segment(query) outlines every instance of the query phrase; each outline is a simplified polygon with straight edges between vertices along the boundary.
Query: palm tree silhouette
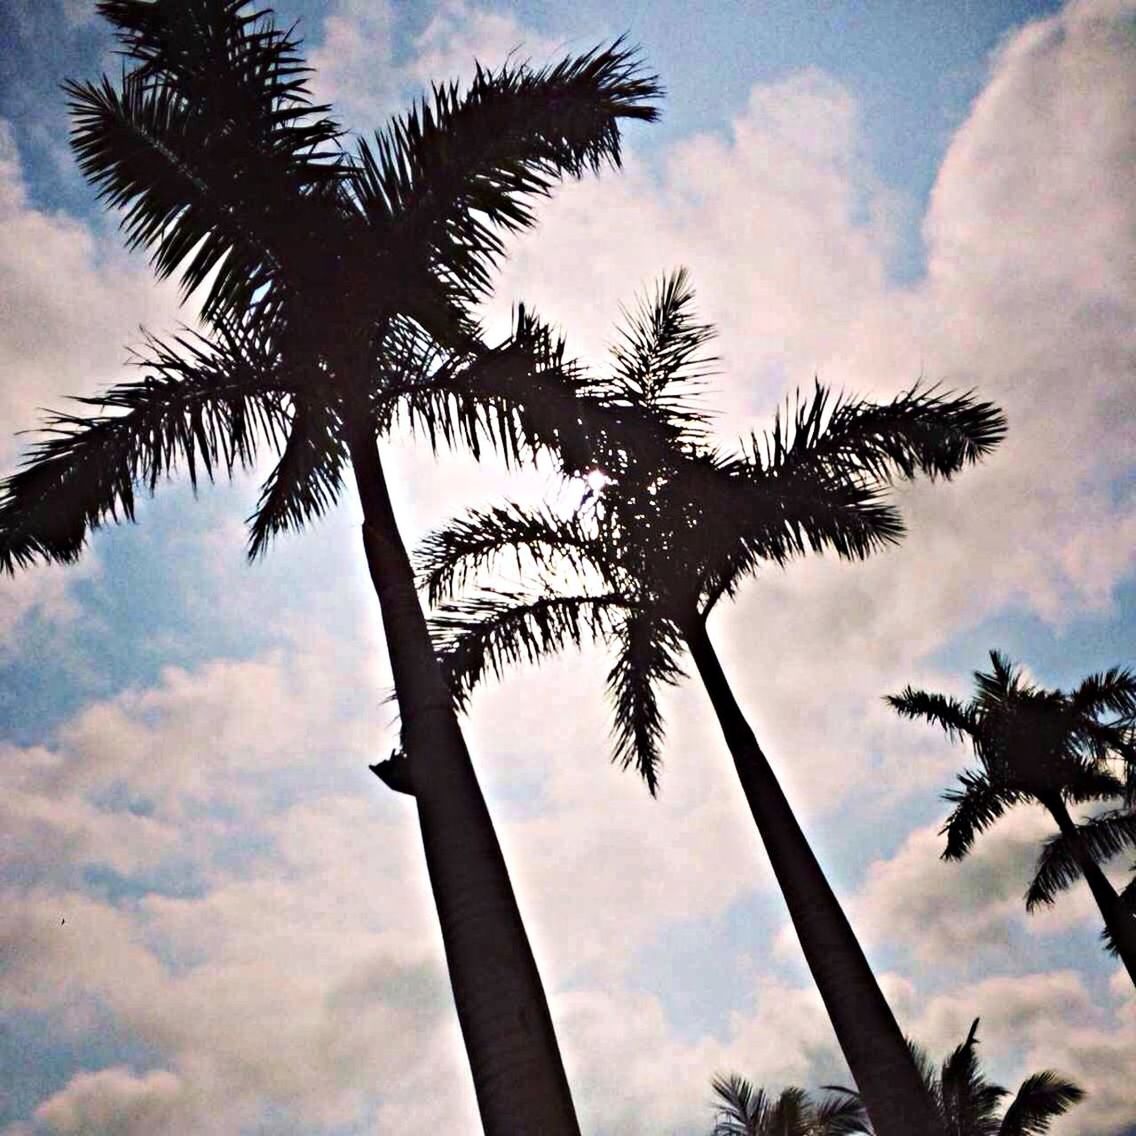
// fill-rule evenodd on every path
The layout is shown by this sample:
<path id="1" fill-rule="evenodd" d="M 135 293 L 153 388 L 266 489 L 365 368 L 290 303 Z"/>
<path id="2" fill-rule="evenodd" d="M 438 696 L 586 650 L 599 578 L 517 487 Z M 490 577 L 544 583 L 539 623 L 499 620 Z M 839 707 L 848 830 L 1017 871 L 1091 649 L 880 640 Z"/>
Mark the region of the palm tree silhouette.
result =
<path id="1" fill-rule="evenodd" d="M 798 403 L 791 425 L 778 418 L 770 435 L 731 455 L 712 448 L 693 395 L 714 362 L 704 352 L 713 331 L 691 315 L 692 291 L 682 271 L 661 282 L 653 301 L 631 315 L 615 350 L 612 376 L 591 385 L 592 396 L 654 420 L 670 445 L 646 453 L 616 438 L 596 456 L 596 467 L 610 483 L 571 516 L 510 505 L 469 514 L 427 538 L 419 554 L 421 576 L 434 603 L 505 555 L 527 556 L 538 570 L 570 569 L 585 581 L 573 592 L 549 576 L 542 591 L 488 591 L 442 607 L 432 629 L 459 705 L 488 670 L 552 652 L 587 635 L 616 643 L 617 657 L 607 681 L 615 712 L 616 760 L 634 765 L 655 792 L 663 724 L 657 701 L 658 687 L 681 678 L 680 651 L 688 648 L 711 699 L 808 962 L 850 1066 L 879 1131 L 896 1136 L 936 1130 L 922 1083 L 862 950 L 726 680 L 705 627 L 711 608 L 765 562 L 781 564 L 800 553 L 828 548 L 847 558 L 863 557 L 901 537 L 903 520 L 883 496 L 889 476 L 948 476 L 994 447 L 1004 434 L 1004 418 L 991 404 L 914 389 L 885 404 L 834 399 L 819 384 L 811 402 Z"/>
<path id="2" fill-rule="evenodd" d="M 1049 1130 L 1051 1122 L 1085 1097 L 1085 1092 L 1074 1082 L 1050 1070 L 1032 1074 L 1022 1082 L 1008 1107 L 999 1117 L 998 1108 L 1011 1091 L 987 1080 L 981 1069 L 976 1052 L 979 1019 L 975 1018 L 966 1039 L 937 1070 L 920 1047 L 909 1041 L 908 1045 L 929 1093 L 942 1120 L 946 1136 L 1039 1136 Z M 858 1100 L 858 1094 L 838 1086 L 825 1087 Z"/>
<path id="3" fill-rule="evenodd" d="M 796 1087 L 786 1087 L 776 1098 L 738 1075 L 714 1077 L 712 1084 L 716 1121 L 711 1136 L 857 1136 L 868 1131 L 866 1113 L 857 1096 L 845 1090 L 841 1094 L 817 1103 L 806 1090 Z"/>
<path id="4" fill-rule="evenodd" d="M 959 775 L 960 787 L 943 794 L 955 807 L 940 831 L 948 837 L 943 859 L 960 860 L 968 854 L 977 836 L 1011 807 L 1030 800 L 1043 806 L 1055 820 L 1060 833 L 1045 842 L 1025 898 L 1028 910 L 1054 902 L 1056 895 L 1082 876 L 1088 884 L 1104 920 L 1107 940 L 1136 984 L 1136 887 L 1118 894 L 1099 865 L 1126 848 L 1136 847 L 1136 816 L 1131 809 L 1136 798 L 1136 674 L 1120 667 L 1087 677 L 1070 693 L 1030 685 L 1005 656 L 992 650 L 990 673 L 974 672 L 976 694 L 966 703 L 945 695 L 910 688 L 886 700 L 904 717 L 925 719 L 943 728 L 951 738 L 968 740 L 981 766 Z M 1125 808 L 1113 809 L 1077 824 L 1070 815 L 1069 806 L 1123 798 Z"/>
<path id="5" fill-rule="evenodd" d="M 374 138 L 346 149 L 328 107 L 311 105 L 299 43 L 242 0 L 100 0 L 98 10 L 113 26 L 126 61 L 121 82 L 69 82 L 73 150 L 107 206 L 119 208 L 129 246 L 150 248 L 159 278 L 179 271 L 185 296 L 199 290 L 209 335 L 149 340 L 137 360 L 145 377 L 81 402 L 103 413 L 55 416 L 19 471 L 0 486 L 0 568 L 10 572 L 35 560 L 74 561 L 92 528 L 134 513 L 134 491 L 184 467 L 191 481 L 252 464 L 265 441 L 279 454 L 251 521 L 250 556 L 282 530 L 300 527 L 335 502 L 350 466 L 363 507 L 363 544 L 382 614 L 407 752 L 415 759 L 418 816 L 453 989 L 485 1130 L 495 1134 L 579 1132 L 548 1009 L 496 837 L 434 654 L 389 496 L 375 439 L 401 416 L 439 440 L 493 445 L 514 459 L 534 445 L 569 446 L 583 422 L 560 413 L 576 396 L 559 344 L 521 308 L 511 340 L 486 348 L 470 313 L 503 250 L 501 233 L 530 227 L 533 205 L 561 177 L 620 162 L 620 120 L 653 120 L 659 87 L 621 41 L 538 71 L 524 64 L 479 71 L 467 90 L 445 85 Z"/>

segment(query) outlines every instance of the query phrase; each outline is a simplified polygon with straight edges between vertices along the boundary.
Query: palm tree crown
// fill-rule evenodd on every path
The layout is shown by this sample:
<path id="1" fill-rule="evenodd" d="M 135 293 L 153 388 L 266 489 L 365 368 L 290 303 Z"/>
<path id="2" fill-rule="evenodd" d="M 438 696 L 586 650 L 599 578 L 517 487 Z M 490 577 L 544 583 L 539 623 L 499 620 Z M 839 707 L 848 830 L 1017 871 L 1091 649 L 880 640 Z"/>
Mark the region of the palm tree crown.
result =
<path id="1" fill-rule="evenodd" d="M 1030 800 L 1048 809 L 1060 831 L 1045 842 L 1026 895 L 1027 910 L 1053 903 L 1057 895 L 1083 876 L 1088 881 L 1104 917 L 1106 942 L 1122 957 L 1136 982 L 1136 887 L 1130 885 L 1119 897 L 1098 866 L 1136 843 L 1136 673 L 1118 667 L 1087 677 L 1071 692 L 1041 688 L 1024 680 L 1020 669 L 997 651 L 991 651 L 991 671 L 975 673 L 976 694 L 966 702 L 941 694 L 908 688 L 887 700 L 902 716 L 927 720 L 941 727 L 952 738 L 968 741 L 980 765 L 959 775 L 960 786 L 943 794 L 954 806 L 941 831 L 948 837 L 942 858 L 955 861 L 967 856 L 976 838 L 1011 807 Z M 1093 802 L 1109 803 L 1113 806 L 1075 825 L 1068 808 Z"/>
<path id="2" fill-rule="evenodd" d="M 71 561 L 79 555 L 88 531 L 108 519 L 133 518 L 135 485 L 149 486 L 182 465 L 191 479 L 252 464 L 265 441 L 280 457 L 251 520 L 250 554 L 261 552 L 271 536 L 321 514 L 337 498 L 350 454 L 349 434 L 371 439 L 401 417 L 436 440 L 495 445 L 513 460 L 530 444 L 567 446 L 577 422 L 560 411 L 576 392 L 560 343 L 522 306 L 509 341 L 493 349 L 483 345 L 469 307 L 484 294 L 503 247 L 500 233 L 532 225 L 532 201 L 549 193 L 555 178 L 620 161 L 619 122 L 654 119 L 658 86 L 620 42 L 538 71 L 520 64 L 478 71 L 465 93 L 452 84 L 350 151 L 326 106 L 311 105 L 297 42 L 242 0 L 102 0 L 98 10 L 113 24 L 130 64 L 117 88 L 110 80 L 66 83 L 73 117 L 72 144 L 84 173 L 108 205 L 119 209 L 129 245 L 150 247 L 159 277 L 179 271 L 184 294 L 204 290 L 201 312 L 212 333 L 148 341 L 134 359 L 146 376 L 79 403 L 111 413 L 54 415 L 20 471 L 0 486 L 0 569 L 11 571 L 39 559 Z"/>
<path id="3" fill-rule="evenodd" d="M 532 225 L 532 206 L 559 178 L 620 161 L 619 126 L 626 120 L 652 121 L 659 86 L 621 41 L 544 69 L 510 64 L 496 71 L 479 68 L 468 90 L 446 85 L 374 138 L 348 149 L 326 106 L 311 105 L 299 44 L 244 0 L 100 0 L 98 11 L 113 24 L 127 62 L 120 82 L 69 82 L 73 147 L 84 173 L 108 206 L 119 209 L 129 245 L 149 248 L 158 277 L 179 273 L 185 295 L 199 291 L 206 334 L 148 341 L 137 359 L 144 377 L 79 403 L 99 413 L 56 415 L 18 472 L 0 484 L 0 570 L 79 557 L 89 530 L 134 512 L 134 494 L 183 466 L 192 480 L 252 464 L 265 441 L 278 453 L 251 521 L 250 554 L 256 555 L 277 532 L 298 527 L 332 505 L 350 469 L 362 505 L 364 549 L 382 615 L 407 748 L 424 774 L 415 791 L 423 846 L 455 1000 L 485 1130 L 497 1136 L 536 1131 L 574 1136 L 579 1131 L 547 1004 L 498 842 L 434 655 L 375 441 L 400 417 L 438 440 L 494 445 L 510 459 L 536 446 L 554 447 L 569 465 L 604 419 L 577 409 L 576 383 L 557 340 L 521 307 L 509 341 L 487 348 L 471 312 L 503 251 L 502 234 Z"/>
<path id="4" fill-rule="evenodd" d="M 716 1120 L 711 1136 L 857 1136 L 868 1131 L 867 1115 L 857 1096 L 845 1090 L 838 1090 L 841 1094 L 818 1102 L 806 1091 L 798 1087 L 788 1086 L 776 1097 L 742 1077 L 732 1074 L 714 1077 L 712 1084 Z"/>
<path id="5" fill-rule="evenodd" d="M 999 1114 L 1001 1104 L 1011 1091 L 989 1081 L 982 1070 L 977 1055 L 979 1018 L 975 1018 L 965 1039 L 937 1068 L 920 1047 L 908 1040 L 908 1045 L 948 1136 L 1039 1136 L 1048 1131 L 1052 1122 L 1085 1097 L 1085 1092 L 1074 1082 L 1051 1070 L 1031 1074 L 1022 1082 L 1008 1107 Z M 857 1100 L 858 1093 L 835 1086 L 825 1086 Z"/>
<path id="6" fill-rule="evenodd" d="M 589 633 L 616 643 L 617 661 L 607 680 L 615 709 L 616 758 L 625 765 L 634 763 L 652 792 L 656 791 L 663 724 L 657 701 L 658 688 L 681 677 L 679 658 L 690 622 L 703 622 L 715 604 L 766 563 L 782 564 L 807 551 L 833 550 L 843 558 L 862 558 L 902 538 L 904 521 L 885 493 L 892 476 L 948 476 L 995 446 L 1005 430 L 1001 414 L 987 402 L 916 388 L 882 404 L 835 396 L 819 384 L 763 437 L 751 436 L 740 452 L 726 453 L 709 443 L 707 418 L 694 396 L 714 362 L 704 350 L 714 331 L 694 320 L 690 282 L 683 270 L 662 281 L 651 304 L 642 304 L 621 333 L 610 377 L 582 382 L 588 396 L 613 407 L 631 407 L 658 424 L 669 445 L 645 454 L 613 438 L 593 460 L 609 482 L 571 515 L 510 504 L 467 514 L 427 537 L 417 556 L 430 601 L 441 604 L 432 625 L 456 696 L 462 703 L 487 671 L 553 652 Z M 443 602 L 465 583 L 493 569 L 503 555 L 524 554 L 542 571 L 566 569 L 586 586 L 573 592 L 554 586 L 530 592 L 486 590 L 458 602 Z"/>
<path id="7" fill-rule="evenodd" d="M 469 514 L 426 540 L 420 560 L 430 599 L 439 601 L 465 580 L 492 568 L 501 556 L 515 556 L 547 576 L 543 590 L 490 590 L 443 606 L 433 628 L 452 694 L 460 704 L 486 671 L 549 653 L 588 635 L 615 643 L 616 658 L 607 680 L 615 711 L 616 758 L 637 767 L 652 793 L 656 790 L 663 725 L 658 688 L 681 677 L 680 652 L 689 649 L 719 719 L 744 792 L 838 1039 L 880 1132 L 888 1136 L 935 1130 L 936 1120 L 902 1037 L 858 942 L 732 692 L 706 631 L 706 617 L 718 600 L 764 563 L 782 564 L 806 551 L 832 549 L 845 558 L 859 558 L 900 539 L 904 524 L 886 492 L 892 477 L 949 476 L 995 446 L 1004 434 L 1004 417 L 989 403 L 916 388 L 883 405 L 833 397 L 823 388 L 775 421 L 772 431 L 734 453 L 722 452 L 708 441 L 707 420 L 692 397 L 712 363 L 704 348 L 713 332 L 693 319 L 690 284 L 681 272 L 662 282 L 651 304 L 642 304 L 621 335 L 610 376 L 590 384 L 589 396 L 619 414 L 654 423 L 649 448 L 615 429 L 596 434 L 595 485 L 587 508 L 566 517 L 549 508 L 524 510 L 514 505 Z"/>

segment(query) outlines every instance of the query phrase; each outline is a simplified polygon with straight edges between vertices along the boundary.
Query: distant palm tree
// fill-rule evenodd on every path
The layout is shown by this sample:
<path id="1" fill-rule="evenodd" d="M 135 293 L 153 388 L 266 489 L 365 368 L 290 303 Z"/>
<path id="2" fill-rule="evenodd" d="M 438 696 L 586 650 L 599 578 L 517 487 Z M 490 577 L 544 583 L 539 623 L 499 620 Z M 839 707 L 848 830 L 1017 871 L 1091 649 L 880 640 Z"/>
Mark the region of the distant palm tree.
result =
<path id="1" fill-rule="evenodd" d="M 1028 683 L 1006 657 L 992 650 L 990 673 L 975 672 L 976 695 L 965 703 L 945 695 L 909 688 L 886 700 L 904 717 L 925 719 L 943 728 L 951 738 L 968 740 L 981 766 L 960 774 L 961 787 L 943 794 L 955 807 L 941 830 L 948 837 L 943 859 L 960 860 L 968 854 L 976 837 L 1012 806 L 1031 801 L 1042 805 L 1055 820 L 1060 832 L 1045 842 L 1026 896 L 1027 909 L 1053 902 L 1058 893 L 1082 876 L 1088 884 L 1104 919 L 1108 940 L 1136 984 L 1136 889 L 1130 887 L 1120 896 L 1099 866 L 1125 848 L 1136 846 L 1136 674 L 1121 667 L 1087 677 L 1071 692 L 1044 689 Z M 1069 805 L 1122 800 L 1125 804 L 1077 824 L 1070 815 Z"/>
<path id="2" fill-rule="evenodd" d="M 976 1052 L 979 1018 L 975 1018 L 967 1037 L 937 1069 L 918 1046 L 909 1042 L 910 1049 L 945 1127 L 946 1136 L 1039 1136 L 1048 1131 L 1052 1121 L 1084 1098 L 1085 1093 L 1077 1084 L 1050 1070 L 1032 1074 L 1023 1081 L 1008 1108 L 999 1116 L 998 1111 L 1004 1098 L 1011 1094 L 1008 1089 L 988 1081 L 980 1068 Z M 835 1086 L 825 1086 L 856 1099 L 857 1093 Z"/>
<path id="3" fill-rule="evenodd" d="M 547 654 L 589 635 L 616 643 L 617 658 L 607 683 L 615 708 L 616 759 L 636 766 L 654 793 L 664 726 L 657 702 L 659 687 L 681 677 L 680 652 L 689 649 L 709 694 L 806 957 L 847 1059 L 879 1131 L 894 1136 L 935 1129 L 922 1083 L 863 952 L 726 680 L 705 626 L 714 604 L 765 563 L 781 564 L 808 550 L 832 549 L 845 558 L 860 558 L 899 539 L 903 520 L 883 496 L 889 476 L 949 476 L 994 447 L 1005 432 L 1003 415 L 988 403 L 915 389 L 883 404 L 833 398 L 818 384 L 813 401 L 798 405 L 792 424 L 776 421 L 771 435 L 732 455 L 713 449 L 692 394 L 713 363 L 704 352 L 712 330 L 694 321 L 688 280 L 682 271 L 661 283 L 653 302 L 632 315 L 614 354 L 614 373 L 592 387 L 598 398 L 656 420 L 669 446 L 648 453 L 617 439 L 597 457 L 589 505 L 566 517 L 550 508 L 525 510 L 513 505 L 470 514 L 429 537 L 420 552 L 422 578 L 434 603 L 505 556 L 523 556 L 550 574 L 543 591 L 488 591 L 441 609 L 433 628 L 455 697 L 462 703 L 486 671 Z"/>
<path id="4" fill-rule="evenodd" d="M 200 290 L 209 338 L 150 339 L 139 361 L 145 377 L 83 402 L 104 412 L 93 416 L 57 415 L 18 472 L 0 485 L 0 569 L 11 571 L 37 560 L 75 561 L 91 528 L 134 514 L 134 493 L 183 466 L 191 479 L 252 464 L 266 440 L 279 454 L 251 521 L 250 556 L 263 550 L 271 537 L 320 515 L 337 499 L 350 466 L 364 511 L 363 544 L 382 613 L 407 751 L 415 758 L 417 810 L 453 988 L 485 1130 L 494 1134 L 579 1132 L 548 1009 L 495 834 L 437 664 L 390 500 L 376 440 L 400 415 L 438 440 L 495 445 L 514 459 L 532 445 L 570 446 L 582 429 L 573 386 L 552 336 L 521 309 L 513 338 L 499 348 L 486 348 L 471 313 L 503 251 L 502 232 L 531 226 L 531 205 L 561 177 L 619 161 L 621 120 L 653 120 L 658 85 L 619 42 L 539 71 L 522 64 L 478 72 L 467 90 L 445 85 L 369 142 L 346 149 L 326 107 L 310 105 L 298 43 L 242 0 L 99 0 L 98 11 L 112 23 L 127 64 L 120 82 L 69 83 L 73 147 L 83 171 L 109 207 L 119 208 L 130 247 L 150 247 L 158 276 L 179 272 L 185 294 Z"/>
<path id="5" fill-rule="evenodd" d="M 711 1136 L 855 1136 L 869 1131 L 866 1112 L 856 1095 L 845 1091 L 822 1102 L 814 1101 L 806 1091 L 798 1087 L 787 1087 L 776 1098 L 737 1075 L 716 1076 L 712 1082 L 716 1120 Z"/>

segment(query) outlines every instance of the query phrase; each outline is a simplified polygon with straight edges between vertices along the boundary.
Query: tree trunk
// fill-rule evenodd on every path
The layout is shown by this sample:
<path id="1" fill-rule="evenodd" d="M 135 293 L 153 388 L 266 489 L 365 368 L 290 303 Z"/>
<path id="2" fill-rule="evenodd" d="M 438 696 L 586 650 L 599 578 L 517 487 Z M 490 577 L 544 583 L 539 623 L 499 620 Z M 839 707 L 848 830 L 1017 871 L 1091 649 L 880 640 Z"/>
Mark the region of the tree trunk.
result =
<path id="1" fill-rule="evenodd" d="M 543 987 L 520 916 L 505 863 L 431 643 L 408 557 L 397 527 L 373 434 L 359 430 L 350 441 L 350 453 L 364 514 L 363 539 L 369 570 L 380 605 L 402 725 L 402 740 L 418 810 L 426 861 L 439 919 L 453 994 L 470 1065 L 484 1130 L 487 1136 L 579 1136 L 579 1128 Z"/>
<path id="2" fill-rule="evenodd" d="M 946 1136 L 903 1037 L 851 927 L 821 869 L 766 758 L 732 694 L 702 620 L 696 618 L 685 629 L 686 640 L 716 712 L 757 827 L 768 854 L 809 967 L 877 1136 Z"/>
<path id="3" fill-rule="evenodd" d="M 1057 823 L 1061 831 L 1069 841 L 1075 858 L 1099 908 L 1117 951 L 1132 981 L 1136 986 L 1136 916 L 1127 910 L 1120 896 L 1085 846 L 1077 827 L 1060 796 L 1041 800 Z"/>

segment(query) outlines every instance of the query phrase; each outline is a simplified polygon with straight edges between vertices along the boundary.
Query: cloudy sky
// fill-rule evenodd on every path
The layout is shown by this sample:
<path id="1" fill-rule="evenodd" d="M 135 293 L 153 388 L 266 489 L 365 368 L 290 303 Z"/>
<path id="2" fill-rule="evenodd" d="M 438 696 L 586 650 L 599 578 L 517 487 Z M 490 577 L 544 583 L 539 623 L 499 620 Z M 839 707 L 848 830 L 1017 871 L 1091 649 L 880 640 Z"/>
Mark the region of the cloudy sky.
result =
<path id="1" fill-rule="evenodd" d="M 1003 1084 L 1050 1066 L 1082 1082 L 1090 1097 L 1053 1129 L 1064 1136 L 1136 1133 L 1136 999 L 1125 975 L 1098 947 L 1096 913 L 1083 886 L 1030 918 L 1020 898 L 1046 819 L 1027 810 L 1000 822 L 962 866 L 941 863 L 942 792 L 969 756 L 921 726 L 896 720 L 880 699 L 908 682 L 963 694 L 993 646 L 1024 662 L 1039 681 L 1058 686 L 1132 657 L 1136 339 L 1136 5 L 1132 1 L 824 4 L 582 0 L 569 4 L 280 0 L 281 22 L 299 19 L 323 96 L 358 130 L 372 129 L 426 84 L 519 54 L 545 62 L 628 31 L 668 87 L 664 122 L 629 133 L 625 169 L 566 187 L 542 209 L 540 229 L 516 242 L 485 321 L 498 330 L 521 297 L 564 328 L 575 354 L 601 365 L 621 305 L 678 264 L 690 268 L 702 317 L 718 325 L 721 372 L 708 393 L 724 440 L 766 424 L 780 399 L 814 378 L 858 394 L 890 396 L 921 377 L 979 391 L 1006 408 L 1011 433 L 997 455 L 952 483 L 904 490 L 905 546 L 858 567 L 814 559 L 754 579 L 710 624 L 728 671 L 908 1033 L 941 1057 L 981 1015 L 982 1057 Z M 0 1134 L 474 1132 L 476 1111 L 450 998 L 411 805 L 366 772 L 396 741 L 377 606 L 366 584 L 354 499 L 249 567 L 242 530 L 257 484 L 246 478 L 193 494 L 165 483 L 134 526 L 99 532 L 78 568 L 38 568 L 0 582 Z M 705 1132 L 711 1075 L 734 1069 L 769 1087 L 848 1080 L 702 692 L 690 682 L 666 698 L 669 727 L 660 800 L 610 764 L 602 650 L 510 674 L 475 698 L 467 728 L 546 984 L 584 1129 L 598 1135 Z M 117 68 L 90 0 L 13 0 L 0 10 L 0 463 L 11 472 L 38 408 L 119 380 L 128 346 L 194 317 L 121 242 L 70 161 L 60 80 Z M 501 470 L 399 441 L 389 447 L 408 542 L 458 510 L 512 494 L 570 493 L 539 472 L 510 483 Z"/>

